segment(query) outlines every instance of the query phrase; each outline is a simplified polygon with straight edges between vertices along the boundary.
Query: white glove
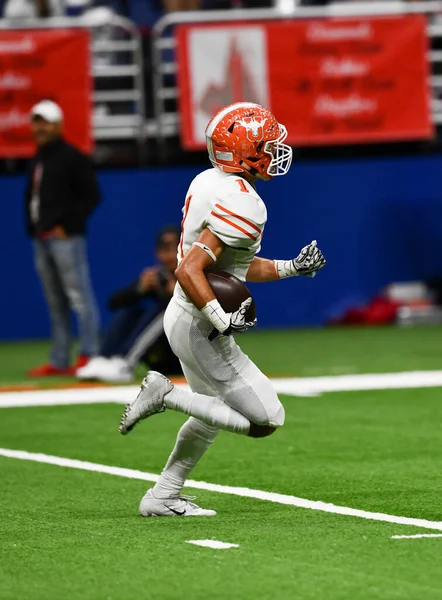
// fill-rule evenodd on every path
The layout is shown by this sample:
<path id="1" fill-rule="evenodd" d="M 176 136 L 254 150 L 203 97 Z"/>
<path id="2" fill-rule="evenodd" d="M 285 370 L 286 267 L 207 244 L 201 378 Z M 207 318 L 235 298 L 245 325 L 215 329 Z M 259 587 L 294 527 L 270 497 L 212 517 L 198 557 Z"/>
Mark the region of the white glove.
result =
<path id="1" fill-rule="evenodd" d="M 221 332 L 225 335 L 232 333 L 242 333 L 255 326 L 256 326 L 257 321 L 256 317 L 253 321 L 246 321 L 246 313 L 250 306 L 252 302 L 252 298 L 250 297 L 241 303 L 241 304 L 239 309 L 231 314 L 230 319 L 230 326 L 227 331 Z"/>
<path id="2" fill-rule="evenodd" d="M 279 278 L 283 278 L 301 275 L 305 275 L 310 277 L 314 277 L 317 271 L 324 267 L 326 263 L 326 260 L 321 251 L 317 246 L 317 241 L 313 240 L 310 244 L 304 247 L 296 258 L 289 261 L 285 261 L 275 260 L 274 262 Z"/>
<path id="3" fill-rule="evenodd" d="M 257 321 L 256 318 L 252 321 L 246 321 L 246 313 L 252 302 L 252 298 L 250 297 L 242 302 L 238 310 L 232 313 L 226 313 L 222 308 L 217 300 L 213 300 L 206 305 L 201 311 L 214 326 L 214 328 L 208 338 L 211 341 L 216 338 L 218 334 L 227 335 L 244 332 L 251 327 L 255 326 Z"/>
<path id="4" fill-rule="evenodd" d="M 295 269 L 299 275 L 315 276 L 316 272 L 325 266 L 326 261 L 321 251 L 317 246 L 317 241 L 313 240 L 311 243 L 303 248 L 297 258 L 293 261 Z"/>

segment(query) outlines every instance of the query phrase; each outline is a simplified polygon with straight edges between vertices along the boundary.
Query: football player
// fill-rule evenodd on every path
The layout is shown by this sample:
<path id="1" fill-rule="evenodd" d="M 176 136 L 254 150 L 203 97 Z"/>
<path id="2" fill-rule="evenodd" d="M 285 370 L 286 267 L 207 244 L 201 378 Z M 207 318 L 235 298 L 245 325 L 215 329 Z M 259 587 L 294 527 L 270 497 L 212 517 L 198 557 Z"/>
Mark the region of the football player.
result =
<path id="1" fill-rule="evenodd" d="M 153 371 L 147 373 L 138 396 L 124 411 L 119 430 L 123 435 L 129 433 L 138 422 L 167 408 L 185 413 L 190 417 L 179 431 L 175 446 L 158 481 L 141 500 L 139 510 L 142 516 L 213 516 L 215 511 L 202 508 L 180 493 L 187 478 L 221 429 L 256 438 L 268 436 L 284 423 L 284 409 L 269 380 L 239 348 L 232 334 L 243 332 L 257 323 L 247 321 L 246 314 L 252 298 L 247 299 L 235 313 L 226 313 L 217 300 L 205 276 L 205 269 L 216 264 L 217 269 L 227 271 L 243 281 L 264 282 L 301 275 L 313 276 L 326 262 L 315 241 L 303 248 L 297 258 L 289 260 L 269 260 L 257 257 L 267 217 L 266 206 L 254 187 L 257 180 L 268 180 L 288 173 L 292 159 L 292 148 L 286 144 L 287 130 L 270 111 L 257 104 L 241 102 L 225 107 L 207 124 L 206 135 L 209 157 L 213 167 L 201 173 L 192 181 L 183 207 L 182 230 L 178 251 L 177 285 L 164 317 L 165 331 L 173 351 L 180 360 L 191 391 L 179 389 L 160 373 Z M 220 333 L 214 340 L 211 334 L 214 328 Z"/>

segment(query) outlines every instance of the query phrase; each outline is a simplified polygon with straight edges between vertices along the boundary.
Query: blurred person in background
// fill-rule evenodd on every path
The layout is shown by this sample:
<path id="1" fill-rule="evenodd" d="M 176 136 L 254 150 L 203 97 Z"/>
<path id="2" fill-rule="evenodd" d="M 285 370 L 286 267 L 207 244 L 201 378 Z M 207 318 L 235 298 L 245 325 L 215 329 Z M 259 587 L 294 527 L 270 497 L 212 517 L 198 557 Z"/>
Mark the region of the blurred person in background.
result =
<path id="1" fill-rule="evenodd" d="M 203 0 L 202 7 L 206 9 L 221 10 L 236 9 L 263 8 L 270 8 L 275 6 L 275 0 Z"/>
<path id="2" fill-rule="evenodd" d="M 7 0 L 4 6 L 3 14 L 3 18 L 8 19 L 16 19 L 45 18 L 65 15 L 66 9 L 64 0 Z"/>
<path id="3" fill-rule="evenodd" d="M 27 372 L 32 377 L 72 374 L 76 369 L 86 364 L 90 357 L 97 354 L 99 347 L 99 314 L 90 279 L 85 237 L 87 219 L 100 201 L 99 187 L 90 159 L 62 139 L 63 115 L 61 108 L 52 101 L 44 100 L 33 107 L 31 114 L 31 127 L 37 146 L 37 152 L 31 163 L 25 197 L 27 231 L 33 240 L 36 269 L 40 278 L 49 310 L 52 329 L 52 345 L 49 362 Z M 79 328 L 79 355 L 73 369 L 69 368 L 72 336 L 71 329 L 71 309 L 77 314 Z"/>
<path id="4" fill-rule="evenodd" d="M 202 4 L 201 0 L 162 0 L 162 4 L 165 12 L 169 13 L 171 12 L 191 10 L 196 10 L 200 9 Z"/>
<path id="5" fill-rule="evenodd" d="M 134 369 L 141 360 L 152 368 L 161 369 L 171 375 L 183 373 L 180 364 L 170 347 L 164 332 L 163 323 L 164 312 L 173 294 L 176 281 L 174 272 L 177 266 L 177 249 L 181 231 L 175 226 L 167 226 L 159 231 L 156 238 L 155 250 L 157 265 L 145 269 L 134 282 L 127 287 L 114 293 L 109 300 L 109 309 L 118 310 L 106 332 L 101 346 L 99 356 L 93 358 L 85 367 L 78 369 L 77 377 L 82 380 L 96 380 L 114 382 L 124 382 L 132 380 Z"/>

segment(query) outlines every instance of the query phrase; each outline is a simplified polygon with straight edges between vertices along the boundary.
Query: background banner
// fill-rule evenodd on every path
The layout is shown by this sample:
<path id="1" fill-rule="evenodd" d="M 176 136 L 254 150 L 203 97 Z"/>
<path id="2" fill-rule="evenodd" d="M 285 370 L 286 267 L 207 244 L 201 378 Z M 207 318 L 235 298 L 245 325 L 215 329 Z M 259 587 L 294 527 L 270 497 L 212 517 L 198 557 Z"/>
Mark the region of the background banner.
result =
<path id="1" fill-rule="evenodd" d="M 178 30 L 178 47 L 180 102 L 182 125 L 182 145 L 190 150 L 204 147 L 204 127 L 214 113 L 227 104 L 239 101 L 253 101 L 269 107 L 289 131 L 288 141 L 293 145 L 319 145 L 419 139 L 430 138 L 433 132 L 430 110 L 428 51 L 425 16 L 420 15 L 356 19 L 319 19 L 213 25 L 181 25 Z"/>
<path id="2" fill-rule="evenodd" d="M 85 152 L 92 152 L 91 125 L 91 88 L 89 34 L 86 30 L 64 30 L 30 30 L 0 31 L 0 157 L 29 157 L 35 152 L 35 146 L 32 140 L 29 124 L 29 111 L 34 104 L 43 99 L 50 99 L 56 102 L 62 107 L 65 117 L 65 138 Z"/>

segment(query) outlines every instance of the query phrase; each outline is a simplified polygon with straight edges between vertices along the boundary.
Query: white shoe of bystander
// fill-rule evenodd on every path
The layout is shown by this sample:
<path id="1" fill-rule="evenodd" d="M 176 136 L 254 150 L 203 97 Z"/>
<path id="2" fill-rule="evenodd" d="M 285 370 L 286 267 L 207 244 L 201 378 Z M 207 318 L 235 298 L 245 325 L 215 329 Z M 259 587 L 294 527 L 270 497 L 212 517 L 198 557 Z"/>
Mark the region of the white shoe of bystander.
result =
<path id="1" fill-rule="evenodd" d="M 76 377 L 81 380 L 93 380 L 100 379 L 100 374 L 110 360 L 108 358 L 101 356 L 92 357 L 86 365 L 76 370 Z"/>

